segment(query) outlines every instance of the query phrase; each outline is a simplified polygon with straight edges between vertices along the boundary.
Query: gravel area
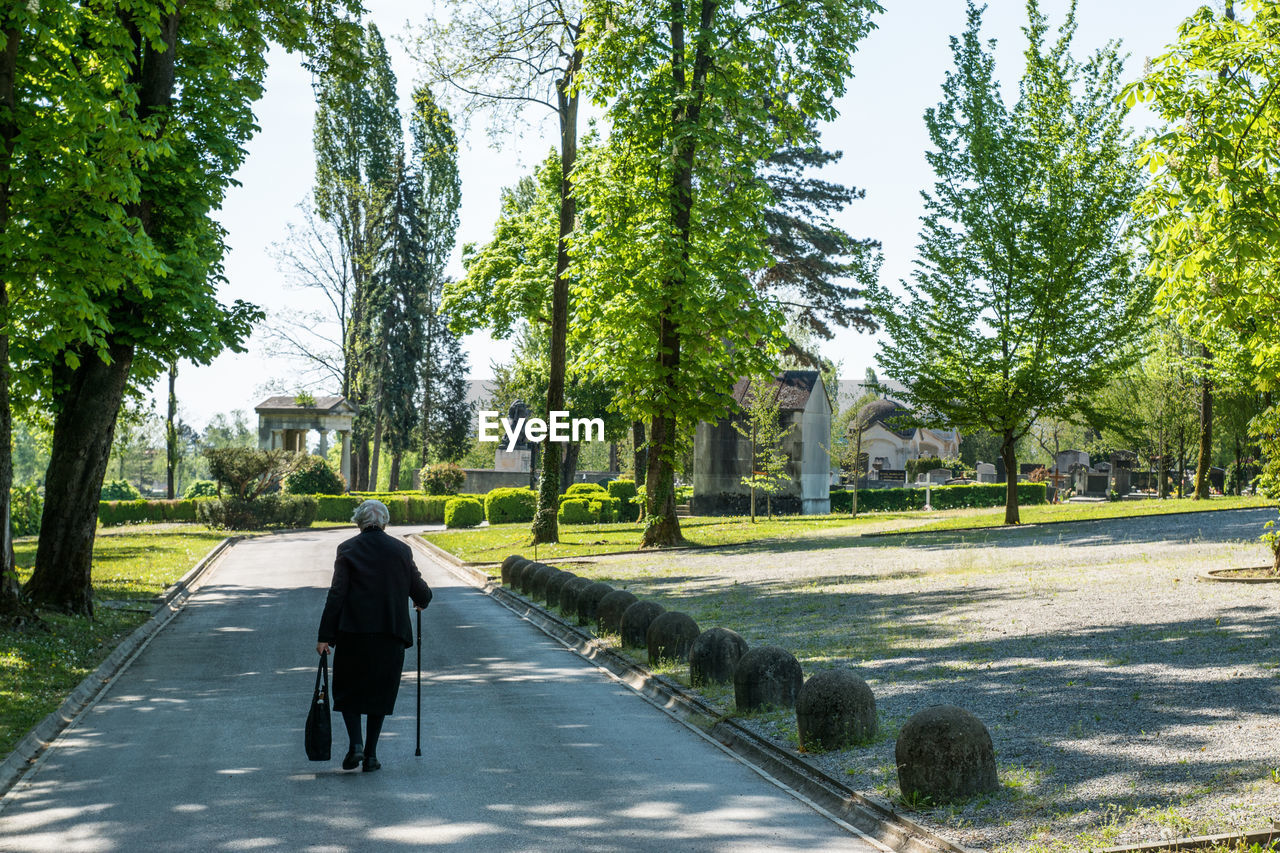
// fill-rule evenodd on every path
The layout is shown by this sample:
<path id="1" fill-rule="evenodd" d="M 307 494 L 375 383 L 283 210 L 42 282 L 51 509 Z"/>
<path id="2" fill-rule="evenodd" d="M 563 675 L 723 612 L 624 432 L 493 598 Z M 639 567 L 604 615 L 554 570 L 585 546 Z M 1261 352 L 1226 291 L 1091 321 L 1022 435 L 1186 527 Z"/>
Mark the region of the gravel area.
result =
<path id="1" fill-rule="evenodd" d="M 751 644 L 778 644 L 796 653 L 808 675 L 835 666 L 850 666 L 870 684 L 876 697 L 881 732 L 870 746 L 808 757 L 855 789 L 892 799 L 898 796 L 893 753 L 897 730 L 911 714 L 931 704 L 955 704 L 973 711 L 991 730 L 1003 786 L 998 794 L 943 808 L 915 810 L 912 817 L 965 845 L 997 851 L 1074 850 L 1269 825 L 1280 816 L 1280 585 L 1198 582 L 1202 570 L 1268 564 L 1270 552 L 1256 539 L 1275 510 L 1239 510 L 1001 530 L 858 539 L 842 535 L 691 554 L 623 555 L 579 563 L 574 571 L 614 582 L 695 616 L 703 629 L 717 625 L 738 630 Z M 781 712 L 743 718 L 747 724 L 790 748 L 796 745 L 794 716 Z M 708 695 L 731 709 L 731 690 Z"/>

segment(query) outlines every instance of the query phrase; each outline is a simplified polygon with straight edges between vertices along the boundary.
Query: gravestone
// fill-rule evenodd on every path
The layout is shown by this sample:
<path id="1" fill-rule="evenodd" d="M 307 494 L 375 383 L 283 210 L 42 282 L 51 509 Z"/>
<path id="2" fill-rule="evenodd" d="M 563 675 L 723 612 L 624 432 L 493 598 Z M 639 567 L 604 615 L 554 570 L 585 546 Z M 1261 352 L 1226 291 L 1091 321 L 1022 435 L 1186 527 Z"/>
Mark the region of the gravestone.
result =
<path id="1" fill-rule="evenodd" d="M 1087 468 L 1090 466 L 1090 458 L 1089 454 L 1083 451 L 1075 450 L 1066 450 L 1058 453 L 1055 457 L 1054 467 L 1061 473 L 1069 472 L 1076 465 L 1080 465 Z"/>
<path id="2" fill-rule="evenodd" d="M 506 472 L 530 473 L 532 465 L 532 447 L 526 435 L 522 429 L 512 450 L 507 451 L 507 440 L 504 434 L 497 443 L 495 449 L 494 470 Z M 529 407 L 521 400 L 516 400 L 509 409 L 507 416 L 512 426 L 521 419 L 528 419 L 532 413 Z"/>
<path id="3" fill-rule="evenodd" d="M 998 457 L 994 463 L 996 471 L 996 483 L 1002 483 L 1006 482 L 1006 470 L 1004 461 L 1002 457 Z"/>
<path id="4" fill-rule="evenodd" d="M 925 481 L 930 484 L 937 485 L 945 484 L 947 480 L 952 478 L 953 475 L 951 470 L 943 468 L 931 469 L 927 474 Z"/>
<path id="5" fill-rule="evenodd" d="M 1211 488 L 1221 494 L 1225 494 L 1225 469 L 1214 467 L 1209 468 L 1209 479 Z"/>
<path id="6" fill-rule="evenodd" d="M 996 466 L 989 463 L 982 462 L 978 462 L 976 466 L 976 478 L 979 483 L 988 483 L 993 484 L 997 482 Z"/>
<path id="7" fill-rule="evenodd" d="M 888 483 L 905 485 L 906 479 L 906 473 L 905 469 L 882 469 L 878 471 L 878 480 Z"/>

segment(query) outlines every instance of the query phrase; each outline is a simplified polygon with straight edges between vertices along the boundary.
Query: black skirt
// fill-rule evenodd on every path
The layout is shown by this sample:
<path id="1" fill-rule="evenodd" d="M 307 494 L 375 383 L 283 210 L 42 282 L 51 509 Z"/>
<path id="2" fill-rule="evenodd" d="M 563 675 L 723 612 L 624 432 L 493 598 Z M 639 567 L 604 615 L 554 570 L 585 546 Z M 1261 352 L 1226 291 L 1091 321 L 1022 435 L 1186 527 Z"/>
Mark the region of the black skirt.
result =
<path id="1" fill-rule="evenodd" d="M 401 680 L 405 649 L 401 640 L 390 634 L 351 633 L 339 632 L 334 651 L 332 694 L 334 711 L 381 715 L 392 715 Z"/>

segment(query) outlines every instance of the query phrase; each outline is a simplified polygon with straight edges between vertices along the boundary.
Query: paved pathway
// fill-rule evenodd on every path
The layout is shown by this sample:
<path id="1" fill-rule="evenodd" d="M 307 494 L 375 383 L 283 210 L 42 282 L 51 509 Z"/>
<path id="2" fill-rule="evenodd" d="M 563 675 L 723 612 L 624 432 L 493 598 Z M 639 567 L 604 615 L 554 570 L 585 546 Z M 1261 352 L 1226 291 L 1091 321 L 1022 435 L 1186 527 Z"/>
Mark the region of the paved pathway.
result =
<path id="1" fill-rule="evenodd" d="M 384 770 L 367 775 L 305 760 L 301 731 L 315 670 L 314 636 L 336 545 L 350 530 L 263 537 L 233 547 L 201 590 L 86 715 L 47 751 L 41 763 L 0 804 L 0 851 L 312 851 L 316 853 L 387 850 L 780 850 L 869 851 L 875 848 L 848 834 L 582 661 L 525 622 L 422 557 L 418 561 L 437 596 L 424 617 L 423 756 L 415 759 L 413 649 L 397 706 L 378 746 Z M 340 718 L 335 716 L 335 757 L 346 751 Z"/>

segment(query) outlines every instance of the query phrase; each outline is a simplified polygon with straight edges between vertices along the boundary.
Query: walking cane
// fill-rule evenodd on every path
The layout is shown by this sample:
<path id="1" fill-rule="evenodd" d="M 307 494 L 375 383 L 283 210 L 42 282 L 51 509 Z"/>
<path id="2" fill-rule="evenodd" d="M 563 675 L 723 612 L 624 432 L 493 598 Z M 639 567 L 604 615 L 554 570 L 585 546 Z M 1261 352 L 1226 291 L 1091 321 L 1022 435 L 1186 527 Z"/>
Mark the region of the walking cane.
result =
<path id="1" fill-rule="evenodd" d="M 417 713 L 416 726 L 417 730 L 415 756 L 422 757 L 420 741 L 421 735 L 421 703 L 422 637 L 421 610 L 417 610 Z"/>

